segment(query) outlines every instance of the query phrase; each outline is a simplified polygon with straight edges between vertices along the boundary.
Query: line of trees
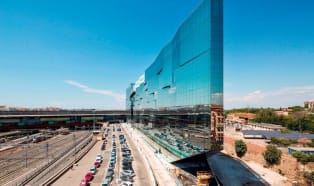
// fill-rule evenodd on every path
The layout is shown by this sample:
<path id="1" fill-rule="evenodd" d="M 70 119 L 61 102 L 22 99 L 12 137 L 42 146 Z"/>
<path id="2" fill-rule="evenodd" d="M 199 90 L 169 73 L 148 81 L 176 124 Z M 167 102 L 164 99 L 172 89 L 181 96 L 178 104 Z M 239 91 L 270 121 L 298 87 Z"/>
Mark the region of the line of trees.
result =
<path id="1" fill-rule="evenodd" d="M 303 131 L 314 133 L 314 114 L 307 114 L 306 112 L 302 111 L 296 111 L 287 116 L 280 115 L 276 115 L 273 109 L 260 109 L 257 113 L 254 121 L 260 123 L 262 122 L 267 123 L 278 124 L 283 126 L 291 130 L 304 132 Z"/>
<path id="2" fill-rule="evenodd" d="M 293 111 L 288 116 L 280 115 L 276 115 L 273 108 L 249 108 L 234 109 L 225 111 L 226 115 L 230 113 L 239 112 L 247 112 L 256 114 L 254 121 L 260 123 L 268 123 L 281 125 L 291 130 L 297 131 L 314 133 L 314 114 L 306 112 L 303 107 L 297 106 L 293 107 L 289 107 Z"/>

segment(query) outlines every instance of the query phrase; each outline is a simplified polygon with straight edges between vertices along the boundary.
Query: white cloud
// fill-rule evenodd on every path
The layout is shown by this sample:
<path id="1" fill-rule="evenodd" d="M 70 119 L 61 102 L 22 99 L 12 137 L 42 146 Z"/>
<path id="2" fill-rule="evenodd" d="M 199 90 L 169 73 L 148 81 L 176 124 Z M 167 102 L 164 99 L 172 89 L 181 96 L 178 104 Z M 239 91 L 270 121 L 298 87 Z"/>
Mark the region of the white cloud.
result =
<path id="1" fill-rule="evenodd" d="M 134 91 L 143 83 L 145 82 L 145 76 L 143 73 L 139 78 L 135 83 L 135 84 L 133 88 Z"/>
<path id="2" fill-rule="evenodd" d="M 117 102 L 122 103 L 125 101 L 125 95 L 118 93 L 116 93 L 110 90 L 98 89 L 91 88 L 78 82 L 71 80 L 64 80 L 65 83 L 78 88 L 87 93 L 98 94 L 104 95 L 106 96 L 110 96 L 114 98 Z"/>
<path id="3" fill-rule="evenodd" d="M 313 99 L 314 91 L 314 85 L 310 85 L 307 86 L 286 87 L 270 91 L 265 91 L 257 90 L 247 94 L 248 95 L 236 95 L 225 93 L 225 104 L 227 108 L 239 107 L 254 106 L 261 107 L 259 106 L 268 107 L 284 107 L 296 105 L 302 105 L 305 100 Z"/>

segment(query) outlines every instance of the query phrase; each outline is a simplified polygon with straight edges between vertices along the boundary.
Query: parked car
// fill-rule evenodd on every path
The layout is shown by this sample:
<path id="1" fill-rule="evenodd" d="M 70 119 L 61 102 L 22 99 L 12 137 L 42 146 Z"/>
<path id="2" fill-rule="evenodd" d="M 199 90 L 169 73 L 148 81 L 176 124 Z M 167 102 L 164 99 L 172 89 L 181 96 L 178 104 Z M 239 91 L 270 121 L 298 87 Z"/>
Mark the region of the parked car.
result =
<path id="1" fill-rule="evenodd" d="M 102 158 L 98 157 L 96 157 L 96 162 L 102 163 Z"/>
<path id="2" fill-rule="evenodd" d="M 123 171 L 121 174 L 123 175 L 121 176 L 125 176 L 134 177 L 135 175 L 135 173 L 128 171 L 127 172 Z"/>
<path id="3" fill-rule="evenodd" d="M 128 181 L 125 181 L 121 183 L 120 186 L 133 186 L 133 183 Z"/>
<path id="4" fill-rule="evenodd" d="M 120 179 L 123 181 L 128 181 L 133 182 L 133 178 L 131 176 L 127 176 L 123 175 L 119 177 L 121 178 Z"/>
<path id="5" fill-rule="evenodd" d="M 108 175 L 104 178 L 110 182 L 113 180 L 113 176 L 109 175 Z"/>
<path id="6" fill-rule="evenodd" d="M 96 158 L 97 157 L 98 157 L 102 159 L 103 159 L 102 155 L 101 154 L 97 154 Z"/>
<path id="7" fill-rule="evenodd" d="M 112 159 L 111 158 L 110 163 L 116 163 L 116 159 Z"/>
<path id="8" fill-rule="evenodd" d="M 85 175 L 85 180 L 86 182 L 90 182 L 93 178 L 93 175 L 91 171 L 88 171 Z"/>
<path id="9" fill-rule="evenodd" d="M 115 163 L 109 163 L 109 168 L 114 168 L 115 167 Z"/>
<path id="10" fill-rule="evenodd" d="M 90 168 L 90 172 L 94 175 L 96 174 L 96 170 L 97 171 L 95 166 L 94 165 Z"/>
<path id="11" fill-rule="evenodd" d="M 94 162 L 95 167 L 98 168 L 100 167 L 100 163 L 96 161 L 97 162 Z"/>
<path id="12" fill-rule="evenodd" d="M 102 183 L 102 185 L 100 186 L 110 186 L 110 183 L 111 181 L 107 179 L 105 179 Z"/>
<path id="13" fill-rule="evenodd" d="M 114 174 L 114 170 L 109 168 L 107 171 L 107 176 L 113 176 Z"/>
<path id="14" fill-rule="evenodd" d="M 80 183 L 80 186 L 89 186 L 88 180 L 87 182 L 85 178 L 83 178 Z"/>

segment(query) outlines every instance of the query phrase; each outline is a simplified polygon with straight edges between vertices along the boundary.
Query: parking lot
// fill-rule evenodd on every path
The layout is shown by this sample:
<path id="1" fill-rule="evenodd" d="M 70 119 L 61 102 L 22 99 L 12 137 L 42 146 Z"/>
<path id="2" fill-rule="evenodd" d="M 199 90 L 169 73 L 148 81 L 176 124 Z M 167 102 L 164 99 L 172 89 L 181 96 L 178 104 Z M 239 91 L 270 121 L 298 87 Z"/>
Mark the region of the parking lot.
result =
<path id="1" fill-rule="evenodd" d="M 103 136 L 105 140 L 98 141 L 94 147 L 72 168 L 64 174 L 53 184 L 54 186 L 71 185 L 86 185 L 97 186 L 101 185 L 106 186 L 106 185 L 121 186 L 119 185 L 127 186 L 131 185 L 142 186 L 148 186 L 153 185 L 152 173 L 149 174 L 150 168 L 144 163 L 143 155 L 138 150 L 135 143 L 122 130 L 119 124 L 114 124 L 104 129 L 106 130 Z M 101 158 L 102 160 L 99 167 L 96 161 L 100 161 Z M 92 177 L 90 182 L 87 173 Z M 101 148 L 105 143 L 105 149 Z"/>

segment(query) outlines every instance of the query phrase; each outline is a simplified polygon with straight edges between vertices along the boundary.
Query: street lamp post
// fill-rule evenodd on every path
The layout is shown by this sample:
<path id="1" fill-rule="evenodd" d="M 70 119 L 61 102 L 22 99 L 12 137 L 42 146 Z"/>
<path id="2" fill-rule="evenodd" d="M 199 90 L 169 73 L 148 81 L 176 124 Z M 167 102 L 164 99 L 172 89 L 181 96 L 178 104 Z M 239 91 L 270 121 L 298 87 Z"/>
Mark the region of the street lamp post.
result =
<path id="1" fill-rule="evenodd" d="M 77 152 L 76 147 L 76 136 L 74 132 L 73 137 L 75 150 L 74 148 L 75 151 L 74 152 L 74 161 L 75 159 L 74 164 L 76 161 L 76 150 Z"/>
<path id="2" fill-rule="evenodd" d="M 95 131 L 95 108 L 93 111 L 93 131 Z"/>

